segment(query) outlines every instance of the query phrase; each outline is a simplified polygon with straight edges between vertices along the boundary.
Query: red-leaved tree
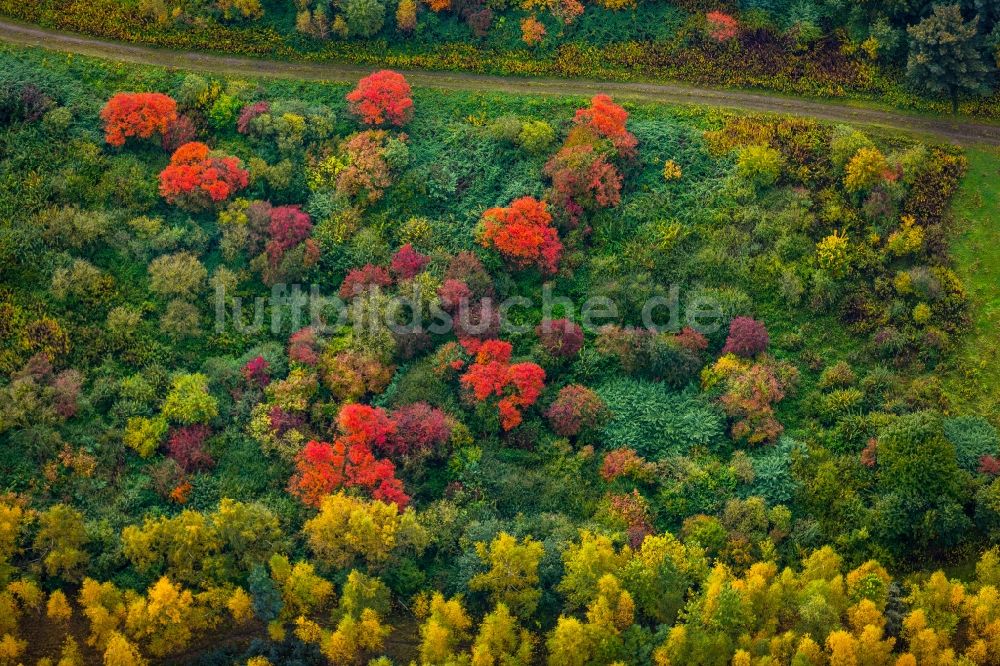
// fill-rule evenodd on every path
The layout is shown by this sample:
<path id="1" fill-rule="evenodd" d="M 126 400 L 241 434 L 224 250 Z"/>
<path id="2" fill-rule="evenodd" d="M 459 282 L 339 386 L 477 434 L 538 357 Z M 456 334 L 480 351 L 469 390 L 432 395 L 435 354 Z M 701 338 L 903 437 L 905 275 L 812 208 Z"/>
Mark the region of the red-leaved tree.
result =
<path id="1" fill-rule="evenodd" d="M 289 491 L 311 506 L 318 506 L 324 496 L 342 488 L 358 488 L 369 492 L 373 498 L 386 502 L 393 502 L 402 509 L 409 501 L 401 481 L 395 477 L 395 466 L 388 459 L 377 459 L 372 450 L 376 447 L 383 448 L 396 431 L 395 425 L 383 410 L 359 404 L 343 406 L 338 417 L 338 425 L 342 434 L 333 443 L 310 441 L 296 457 L 296 470 L 290 481 Z"/>
<path id="2" fill-rule="evenodd" d="M 351 299 L 374 287 L 384 288 L 390 286 L 393 282 L 389 273 L 385 268 L 369 264 L 360 268 L 349 271 L 340 287 L 339 294 L 340 298 L 347 300 Z"/>
<path id="3" fill-rule="evenodd" d="M 751 318 L 742 316 L 731 319 L 728 337 L 722 351 L 724 353 L 732 353 L 745 357 L 752 357 L 766 350 L 769 343 L 769 336 L 764 323 Z"/>
<path id="4" fill-rule="evenodd" d="M 538 399 L 544 387 L 545 371 L 535 363 L 527 362 L 511 364 L 512 347 L 510 343 L 498 340 L 487 340 L 476 345 L 477 349 L 475 359 L 460 379 L 461 384 L 470 391 L 475 400 L 483 402 L 493 397 L 500 397 L 497 405 L 503 430 L 511 430 L 522 422 L 522 409 L 532 406 Z"/>
<path id="5" fill-rule="evenodd" d="M 266 359 L 262 356 L 257 356 L 246 363 L 242 370 L 242 374 L 246 382 L 252 386 L 263 388 L 267 386 L 270 382 L 270 378 L 269 371 L 270 365 Z"/>
<path id="6" fill-rule="evenodd" d="M 123 146 L 129 137 L 147 139 L 157 135 L 164 136 L 170 126 L 177 118 L 177 104 L 171 97 L 160 93 L 129 93 L 121 92 L 111 97 L 100 112 L 100 117 L 103 122 L 106 142 L 114 146 Z"/>
<path id="7" fill-rule="evenodd" d="M 520 269 L 536 267 L 544 273 L 556 274 L 563 246 L 559 240 L 556 229 L 551 225 L 552 219 L 545 203 L 527 195 L 514 201 L 507 207 L 489 209 L 483 213 L 481 242 L 486 247 L 493 247 L 514 267 Z"/>
<path id="8" fill-rule="evenodd" d="M 236 157 L 212 154 L 206 144 L 198 142 L 190 142 L 177 149 L 172 156 L 169 165 L 160 173 L 160 193 L 168 202 L 192 210 L 208 208 L 227 199 L 233 194 L 248 185 L 250 175 L 242 167 L 240 160 Z"/>
<path id="9" fill-rule="evenodd" d="M 198 424 L 176 428 L 171 434 L 168 445 L 170 457 L 174 459 L 183 470 L 189 473 L 201 469 L 209 468 L 214 465 L 214 460 L 204 449 L 204 444 L 211 432 L 208 426 Z"/>
<path id="10" fill-rule="evenodd" d="M 713 11 L 706 14 L 706 19 L 709 36 L 716 42 L 721 43 L 728 41 L 736 37 L 739 31 L 739 23 L 735 18 L 723 12 L 717 11 Z"/>
<path id="11" fill-rule="evenodd" d="M 584 338 L 582 327 L 564 318 L 563 319 L 545 320 L 535 328 L 535 332 L 543 349 L 551 355 L 562 358 L 572 356 L 578 353 L 582 347 Z"/>
<path id="12" fill-rule="evenodd" d="M 623 157 L 633 157 L 638 142 L 635 136 L 627 130 L 626 125 L 628 114 L 623 107 L 613 102 L 612 98 L 605 94 L 599 94 L 592 97 L 590 107 L 577 110 L 573 122 L 579 126 L 588 128 L 596 134 L 611 141 L 619 155 Z"/>
<path id="13" fill-rule="evenodd" d="M 444 412 L 423 402 L 417 402 L 399 408 L 392 413 L 392 418 L 396 425 L 396 435 L 389 439 L 384 449 L 388 454 L 404 456 L 434 450 L 445 445 L 451 436 L 452 428 L 452 421 Z"/>
<path id="14" fill-rule="evenodd" d="M 269 231 L 270 240 L 265 248 L 272 266 L 278 266 L 287 251 L 297 246 L 309 237 L 313 226 L 309 216 L 298 205 L 275 207 L 271 209 Z"/>
<path id="15" fill-rule="evenodd" d="M 293 362 L 311 366 L 315 366 L 319 361 L 319 357 L 320 345 L 314 328 L 310 327 L 306 327 L 289 336 L 289 360 Z"/>
<path id="16" fill-rule="evenodd" d="M 429 257 L 422 254 L 415 250 L 411 244 L 407 243 L 400 248 L 394 255 L 391 260 L 391 268 L 394 274 L 400 279 L 409 279 L 420 273 L 429 261 Z"/>
<path id="17" fill-rule="evenodd" d="M 361 79 L 356 88 L 345 97 L 350 104 L 351 112 L 358 116 L 365 124 L 379 126 L 389 124 L 401 127 L 413 117 L 413 103 L 410 87 L 403 75 L 389 70 L 381 70 Z"/>
<path id="18" fill-rule="evenodd" d="M 615 207 L 620 203 L 623 178 L 615 166 L 609 163 L 604 155 L 589 144 L 565 145 L 545 164 L 544 173 L 552 180 L 552 193 L 551 198 L 554 204 L 564 209 L 574 222 L 581 212 L 601 208 Z"/>
<path id="19" fill-rule="evenodd" d="M 563 437 L 574 437 L 584 434 L 592 433 L 606 421 L 609 412 L 603 400 L 593 391 L 585 386 L 573 384 L 563 387 L 559 392 L 556 399 L 545 413 L 554 432 Z"/>

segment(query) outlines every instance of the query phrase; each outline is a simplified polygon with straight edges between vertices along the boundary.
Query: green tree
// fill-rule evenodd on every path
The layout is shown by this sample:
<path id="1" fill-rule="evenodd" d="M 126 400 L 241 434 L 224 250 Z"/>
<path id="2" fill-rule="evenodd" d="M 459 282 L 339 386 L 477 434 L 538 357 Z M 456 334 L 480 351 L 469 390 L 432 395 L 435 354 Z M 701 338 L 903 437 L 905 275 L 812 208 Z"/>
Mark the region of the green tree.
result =
<path id="1" fill-rule="evenodd" d="M 907 74 L 913 83 L 924 88 L 934 94 L 946 94 L 951 98 L 953 114 L 958 112 L 959 95 L 983 92 L 985 88 L 985 79 L 988 69 L 982 58 L 976 41 L 978 17 L 968 22 L 964 21 L 958 4 L 934 6 L 932 15 L 907 29 L 910 36 L 910 52 L 907 64 Z"/>
<path id="2" fill-rule="evenodd" d="M 162 415 L 171 421 L 183 424 L 207 423 L 218 414 L 218 401 L 209 393 L 207 376 L 200 374 L 180 374 L 173 379 L 171 390 L 167 396 L 162 408 Z"/>
<path id="3" fill-rule="evenodd" d="M 345 8 L 345 17 L 348 28 L 352 36 L 369 37 L 381 30 L 385 16 L 385 5 L 378 0 L 347 0 Z"/>
<path id="4" fill-rule="evenodd" d="M 877 447 L 878 483 L 881 496 L 877 508 L 885 538 L 896 545 L 909 544 L 927 549 L 934 545 L 941 547 L 959 541 L 969 522 L 963 511 L 962 483 L 954 448 L 944 436 L 941 418 L 933 412 L 921 412 L 900 417 L 881 431 Z"/>

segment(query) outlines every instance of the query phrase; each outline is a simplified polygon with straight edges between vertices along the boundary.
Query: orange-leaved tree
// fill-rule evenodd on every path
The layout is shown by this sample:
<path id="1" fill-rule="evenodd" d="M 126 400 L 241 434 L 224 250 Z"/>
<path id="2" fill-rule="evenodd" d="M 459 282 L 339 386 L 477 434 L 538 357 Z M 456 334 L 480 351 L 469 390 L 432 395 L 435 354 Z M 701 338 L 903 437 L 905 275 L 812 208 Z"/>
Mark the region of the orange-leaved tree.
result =
<path id="1" fill-rule="evenodd" d="M 196 210 L 208 208 L 227 199 L 233 194 L 248 185 L 249 175 L 237 157 L 213 154 L 206 144 L 198 142 L 191 142 L 183 145 L 174 152 L 168 165 L 160 174 L 160 193 L 168 202 L 187 209 Z"/>
<path id="2" fill-rule="evenodd" d="M 129 137 L 147 139 L 157 135 L 161 136 L 167 133 L 168 129 L 178 118 L 176 102 L 169 96 L 159 93 L 134 93 L 120 92 L 111 97 L 100 112 L 100 117 L 104 125 L 106 142 L 114 146 L 123 146 Z"/>
<path id="3" fill-rule="evenodd" d="M 513 267 L 520 269 L 536 267 L 544 273 L 556 273 L 563 247 L 552 224 L 552 215 L 548 212 L 546 203 L 529 196 L 514 200 L 508 207 L 492 208 L 483 213 L 481 242 L 484 246 L 496 248 Z"/>

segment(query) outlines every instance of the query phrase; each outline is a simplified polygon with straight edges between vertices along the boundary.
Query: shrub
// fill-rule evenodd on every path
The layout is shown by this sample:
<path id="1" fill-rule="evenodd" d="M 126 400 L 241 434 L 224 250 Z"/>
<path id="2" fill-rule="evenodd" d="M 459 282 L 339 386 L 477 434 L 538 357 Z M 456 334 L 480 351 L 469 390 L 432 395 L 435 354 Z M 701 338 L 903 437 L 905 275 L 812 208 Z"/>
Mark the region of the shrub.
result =
<path id="1" fill-rule="evenodd" d="M 418 402 L 403 406 L 393 411 L 392 418 L 396 425 L 396 435 L 388 439 L 384 448 L 389 453 L 395 455 L 409 455 L 427 451 L 433 451 L 447 444 L 452 432 L 452 421 L 444 412 L 423 402 Z"/>
<path id="2" fill-rule="evenodd" d="M 546 34 L 546 30 L 543 24 L 534 16 L 527 16 L 522 19 L 520 24 L 522 41 L 529 46 L 534 46 L 540 43 L 544 38 Z"/>
<path id="3" fill-rule="evenodd" d="M 205 209 L 224 201 L 237 191 L 246 187 L 249 182 L 249 173 L 243 169 L 239 160 L 234 157 L 213 155 L 204 143 L 192 142 L 183 145 L 174 152 L 168 165 L 160 174 L 160 193 L 169 203 L 193 210 Z"/>
<path id="4" fill-rule="evenodd" d="M 598 395 L 589 388 L 579 385 L 571 385 L 561 388 L 556 399 L 545 413 L 554 432 L 563 437 L 587 436 L 593 434 L 607 421 L 609 414 L 607 407 Z"/>
<path id="5" fill-rule="evenodd" d="M 602 443 L 609 448 L 632 448 L 641 456 L 655 460 L 684 453 L 694 446 L 714 447 L 724 440 L 724 426 L 721 416 L 713 409 L 696 398 L 668 391 L 662 384 L 627 378 L 620 378 L 604 382 L 596 388 L 596 393 L 605 403 L 612 416 L 602 430 Z"/>
<path id="6" fill-rule="evenodd" d="M 175 254 L 162 256 L 153 260 L 148 267 L 150 278 L 150 289 L 155 293 L 165 297 L 178 297 L 188 299 L 198 296 L 204 288 L 208 272 L 197 257 L 187 251 Z"/>
<path id="7" fill-rule="evenodd" d="M 395 14 L 397 30 L 403 33 L 410 33 L 416 28 L 417 22 L 417 5 L 416 0 L 400 0 Z"/>
<path id="8" fill-rule="evenodd" d="M 494 396 L 499 397 L 498 407 L 501 424 L 504 430 L 511 430 L 522 422 L 522 410 L 534 404 L 540 396 L 544 385 L 545 371 L 534 363 L 510 363 L 512 351 L 510 343 L 498 340 L 487 340 L 479 345 L 474 361 L 460 378 L 461 383 L 477 401 L 482 402 Z"/>
<path id="9" fill-rule="evenodd" d="M 167 432 L 169 426 L 166 419 L 162 417 L 147 418 L 143 417 L 133 417 L 128 420 L 124 434 L 123 440 L 125 444 L 137 452 L 141 457 L 146 458 L 151 456 L 159 446 Z"/>
<path id="10" fill-rule="evenodd" d="M 422 271 L 429 261 L 428 257 L 416 251 L 410 243 L 407 243 L 398 250 L 391 259 L 391 268 L 398 278 L 404 280 L 412 278 Z"/>
<path id="11" fill-rule="evenodd" d="M 748 317 L 736 317 L 730 323 L 729 333 L 725 345 L 722 350 L 723 354 L 732 353 L 749 358 L 766 351 L 769 343 L 769 335 L 763 323 Z"/>
<path id="12" fill-rule="evenodd" d="M 363 37 L 369 37 L 381 30 L 385 19 L 385 5 L 379 0 L 346 0 L 344 7 L 344 15 L 350 34 Z"/>
<path id="13" fill-rule="evenodd" d="M 1000 437 L 990 422 L 979 416 L 960 416 L 942 420 L 942 425 L 945 438 L 954 446 L 958 465 L 963 469 L 970 472 L 978 471 L 983 456 L 1000 456 Z"/>
<path id="14" fill-rule="evenodd" d="M 352 112 L 360 118 L 365 124 L 379 126 L 387 124 L 402 126 L 411 119 L 413 112 L 413 105 L 410 86 L 402 75 L 389 70 L 381 70 L 360 80 L 357 86 L 347 97 Z"/>
<path id="15" fill-rule="evenodd" d="M 202 423 L 206 423 L 216 417 L 218 413 L 218 401 L 209 393 L 207 376 L 201 374 L 180 374 L 173 379 L 170 390 L 162 406 L 162 416 L 170 421 L 186 425 Z"/>
<path id="16" fill-rule="evenodd" d="M 574 117 L 574 123 L 579 126 L 587 128 L 598 135 L 611 141 L 619 156 L 629 157 L 634 155 L 638 142 L 635 136 L 627 130 L 626 125 L 628 114 L 623 108 L 615 103 L 608 95 L 598 94 L 593 97 L 588 108 L 578 109 Z"/>
<path id="17" fill-rule="evenodd" d="M 368 264 L 359 269 L 352 269 L 347 275 L 341 285 L 338 296 L 345 300 L 349 300 L 374 287 L 383 288 L 392 285 L 392 279 L 387 270 L 382 267 Z"/>
<path id="18" fill-rule="evenodd" d="M 575 221 L 581 211 L 600 208 L 615 207 L 620 203 L 623 178 L 617 169 L 592 145 L 564 145 L 546 164 L 543 171 L 552 181 L 552 200 L 569 214 L 570 218 Z"/>
<path id="19" fill-rule="evenodd" d="M 719 43 L 727 42 L 737 36 L 739 31 L 739 23 L 735 18 L 725 13 L 718 11 L 707 12 L 705 16 L 708 28 L 708 35 L 715 41 Z"/>
<path id="20" fill-rule="evenodd" d="M 206 425 L 192 425 L 178 428 L 171 433 L 168 444 L 169 456 L 173 458 L 184 471 L 189 473 L 202 469 L 208 468 L 214 465 L 214 459 L 203 449 L 205 441 L 212 432 Z"/>
<path id="21" fill-rule="evenodd" d="M 177 104 L 173 99 L 160 93 L 116 93 L 106 104 L 100 112 L 100 117 L 104 124 L 106 142 L 114 146 L 123 146 L 129 137 L 148 139 L 158 134 L 165 138 L 171 125 L 177 120 Z"/>
<path id="22" fill-rule="evenodd" d="M 381 409 L 355 404 L 343 406 L 338 417 L 338 425 L 342 434 L 333 443 L 310 441 L 296 457 L 296 471 L 289 483 L 289 491 L 311 506 L 319 506 L 325 497 L 338 489 L 355 487 L 366 490 L 376 499 L 403 507 L 410 500 L 403 490 L 402 482 L 395 477 L 395 468 L 390 460 L 375 458 L 372 448 L 385 448 L 396 432 L 395 425 Z"/>
<path id="23" fill-rule="evenodd" d="M 481 223 L 482 227 L 481 242 L 485 247 L 494 247 L 516 268 L 523 269 L 535 266 L 544 273 L 557 273 L 562 247 L 555 229 L 551 226 L 552 218 L 545 203 L 531 197 L 523 197 L 513 201 L 509 207 L 489 209 L 483 213 Z"/>
<path id="24" fill-rule="evenodd" d="M 780 152 L 766 145 L 751 145 L 740 150 L 737 163 L 737 173 L 758 187 L 765 188 L 774 184 L 781 175 L 783 160 Z"/>
<path id="25" fill-rule="evenodd" d="M 555 132 L 549 123 L 544 121 L 531 119 L 523 122 L 517 135 L 516 140 L 519 145 L 530 153 L 535 154 L 542 154 L 549 148 L 555 138 Z"/>
<path id="26" fill-rule="evenodd" d="M 889 165 L 884 155 L 876 148 L 866 148 L 860 148 L 845 166 L 844 187 L 849 192 L 856 192 L 870 189 L 884 180 L 889 172 Z"/>
<path id="27" fill-rule="evenodd" d="M 583 346 L 583 331 L 580 326 L 566 319 L 544 320 L 536 327 L 535 332 L 543 349 L 552 356 L 563 358 L 576 355 Z"/>

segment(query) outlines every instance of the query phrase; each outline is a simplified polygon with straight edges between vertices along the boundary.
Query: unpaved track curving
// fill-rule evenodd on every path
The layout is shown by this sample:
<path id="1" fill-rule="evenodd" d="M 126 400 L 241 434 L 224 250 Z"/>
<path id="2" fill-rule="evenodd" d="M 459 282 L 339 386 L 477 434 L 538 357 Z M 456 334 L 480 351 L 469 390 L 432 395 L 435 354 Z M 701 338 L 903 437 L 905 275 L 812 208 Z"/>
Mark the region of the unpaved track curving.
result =
<path id="1" fill-rule="evenodd" d="M 922 134 L 965 145 L 980 144 L 1000 146 L 1000 126 L 861 108 L 831 102 L 815 101 L 756 92 L 747 92 L 673 84 L 603 81 L 580 79 L 534 78 L 494 76 L 468 73 L 424 70 L 402 70 L 413 86 L 460 91 L 489 91 L 520 94 L 589 96 L 598 92 L 605 92 L 619 98 L 648 102 L 701 105 L 809 117 L 825 121 L 878 126 L 911 133 Z M 331 62 L 299 62 L 254 59 L 207 53 L 160 49 L 103 40 L 25 25 L 0 18 L 0 40 L 10 43 L 127 62 L 233 75 L 272 77 L 340 82 L 353 82 L 371 71 L 371 67 Z"/>

